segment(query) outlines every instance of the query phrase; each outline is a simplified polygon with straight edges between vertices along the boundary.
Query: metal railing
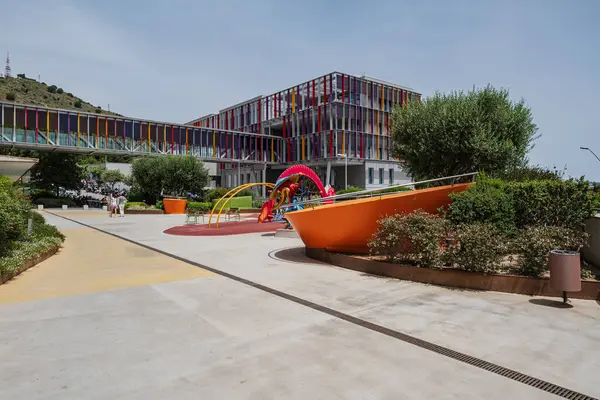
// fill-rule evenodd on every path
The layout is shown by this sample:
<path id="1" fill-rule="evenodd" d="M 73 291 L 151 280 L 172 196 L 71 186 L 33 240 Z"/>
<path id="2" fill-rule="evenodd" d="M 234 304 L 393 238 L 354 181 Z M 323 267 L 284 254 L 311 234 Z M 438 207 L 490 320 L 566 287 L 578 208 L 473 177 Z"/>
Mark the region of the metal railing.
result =
<path id="1" fill-rule="evenodd" d="M 469 173 L 433 179 L 396 185 L 392 185 L 383 188 L 369 189 L 350 193 L 346 193 L 323 198 L 311 199 L 282 205 L 279 209 L 286 209 L 292 207 L 301 205 L 304 206 L 311 206 L 320 205 L 327 201 L 333 200 L 334 202 L 337 200 L 351 200 L 367 197 L 373 197 L 377 195 L 382 196 L 389 193 L 378 193 L 381 192 L 388 191 L 395 188 L 407 187 L 436 182 L 448 180 L 452 180 L 452 185 L 456 179 L 467 177 L 471 177 L 471 182 L 478 173 L 477 171 Z"/>

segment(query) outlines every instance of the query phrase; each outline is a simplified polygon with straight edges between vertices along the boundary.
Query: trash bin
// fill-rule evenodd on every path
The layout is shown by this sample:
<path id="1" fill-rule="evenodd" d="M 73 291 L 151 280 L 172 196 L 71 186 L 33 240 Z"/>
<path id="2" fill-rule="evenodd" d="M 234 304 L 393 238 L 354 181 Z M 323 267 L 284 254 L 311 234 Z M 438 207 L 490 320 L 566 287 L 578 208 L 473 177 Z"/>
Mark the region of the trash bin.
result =
<path id="1" fill-rule="evenodd" d="M 563 300 L 567 303 L 567 292 L 576 292 L 581 290 L 580 252 L 558 250 L 554 250 L 550 252 L 549 258 L 550 280 L 550 286 L 556 290 L 563 292 Z"/>

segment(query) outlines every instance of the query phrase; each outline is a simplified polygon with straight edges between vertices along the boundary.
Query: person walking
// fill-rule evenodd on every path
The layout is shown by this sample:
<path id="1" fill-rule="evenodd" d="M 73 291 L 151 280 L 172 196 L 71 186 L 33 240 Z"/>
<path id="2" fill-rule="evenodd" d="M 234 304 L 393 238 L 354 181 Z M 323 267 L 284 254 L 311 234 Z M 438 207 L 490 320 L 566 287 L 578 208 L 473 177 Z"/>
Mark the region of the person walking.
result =
<path id="1" fill-rule="evenodd" d="M 120 215 L 120 217 L 124 217 L 124 210 L 125 204 L 127 201 L 123 193 L 118 197 L 118 204 Z"/>
<path id="2" fill-rule="evenodd" d="M 112 192 L 110 195 L 110 216 L 112 219 L 114 213 L 115 215 L 117 212 L 117 199 Z"/>

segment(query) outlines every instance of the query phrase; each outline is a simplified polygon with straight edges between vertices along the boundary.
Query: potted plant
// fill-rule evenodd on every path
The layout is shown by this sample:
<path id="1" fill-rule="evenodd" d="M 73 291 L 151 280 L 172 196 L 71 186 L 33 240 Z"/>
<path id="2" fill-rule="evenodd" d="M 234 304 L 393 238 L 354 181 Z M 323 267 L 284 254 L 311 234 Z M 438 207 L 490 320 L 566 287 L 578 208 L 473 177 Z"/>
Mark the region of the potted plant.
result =
<path id="1" fill-rule="evenodd" d="M 187 196 L 189 192 L 197 192 L 201 191 L 208 181 L 208 174 L 202 163 L 197 158 L 186 156 L 167 156 L 164 161 L 164 168 L 165 172 L 163 184 L 163 196 L 164 212 L 167 214 L 185 214 L 187 202 Z"/>

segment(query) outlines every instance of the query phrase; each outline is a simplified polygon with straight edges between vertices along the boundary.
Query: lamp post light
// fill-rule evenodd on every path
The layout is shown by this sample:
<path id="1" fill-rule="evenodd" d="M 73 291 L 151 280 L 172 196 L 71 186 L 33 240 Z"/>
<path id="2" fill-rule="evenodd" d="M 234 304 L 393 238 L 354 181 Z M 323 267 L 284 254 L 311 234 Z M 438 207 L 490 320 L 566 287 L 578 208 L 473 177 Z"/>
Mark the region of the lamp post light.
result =
<path id="1" fill-rule="evenodd" d="M 341 157 L 345 159 L 345 188 L 347 191 L 348 187 L 348 158 L 346 154 L 337 154 L 338 157 Z"/>
<path id="2" fill-rule="evenodd" d="M 589 151 L 600 163 L 600 159 L 590 148 L 581 146 L 580 149 L 583 150 Z"/>

